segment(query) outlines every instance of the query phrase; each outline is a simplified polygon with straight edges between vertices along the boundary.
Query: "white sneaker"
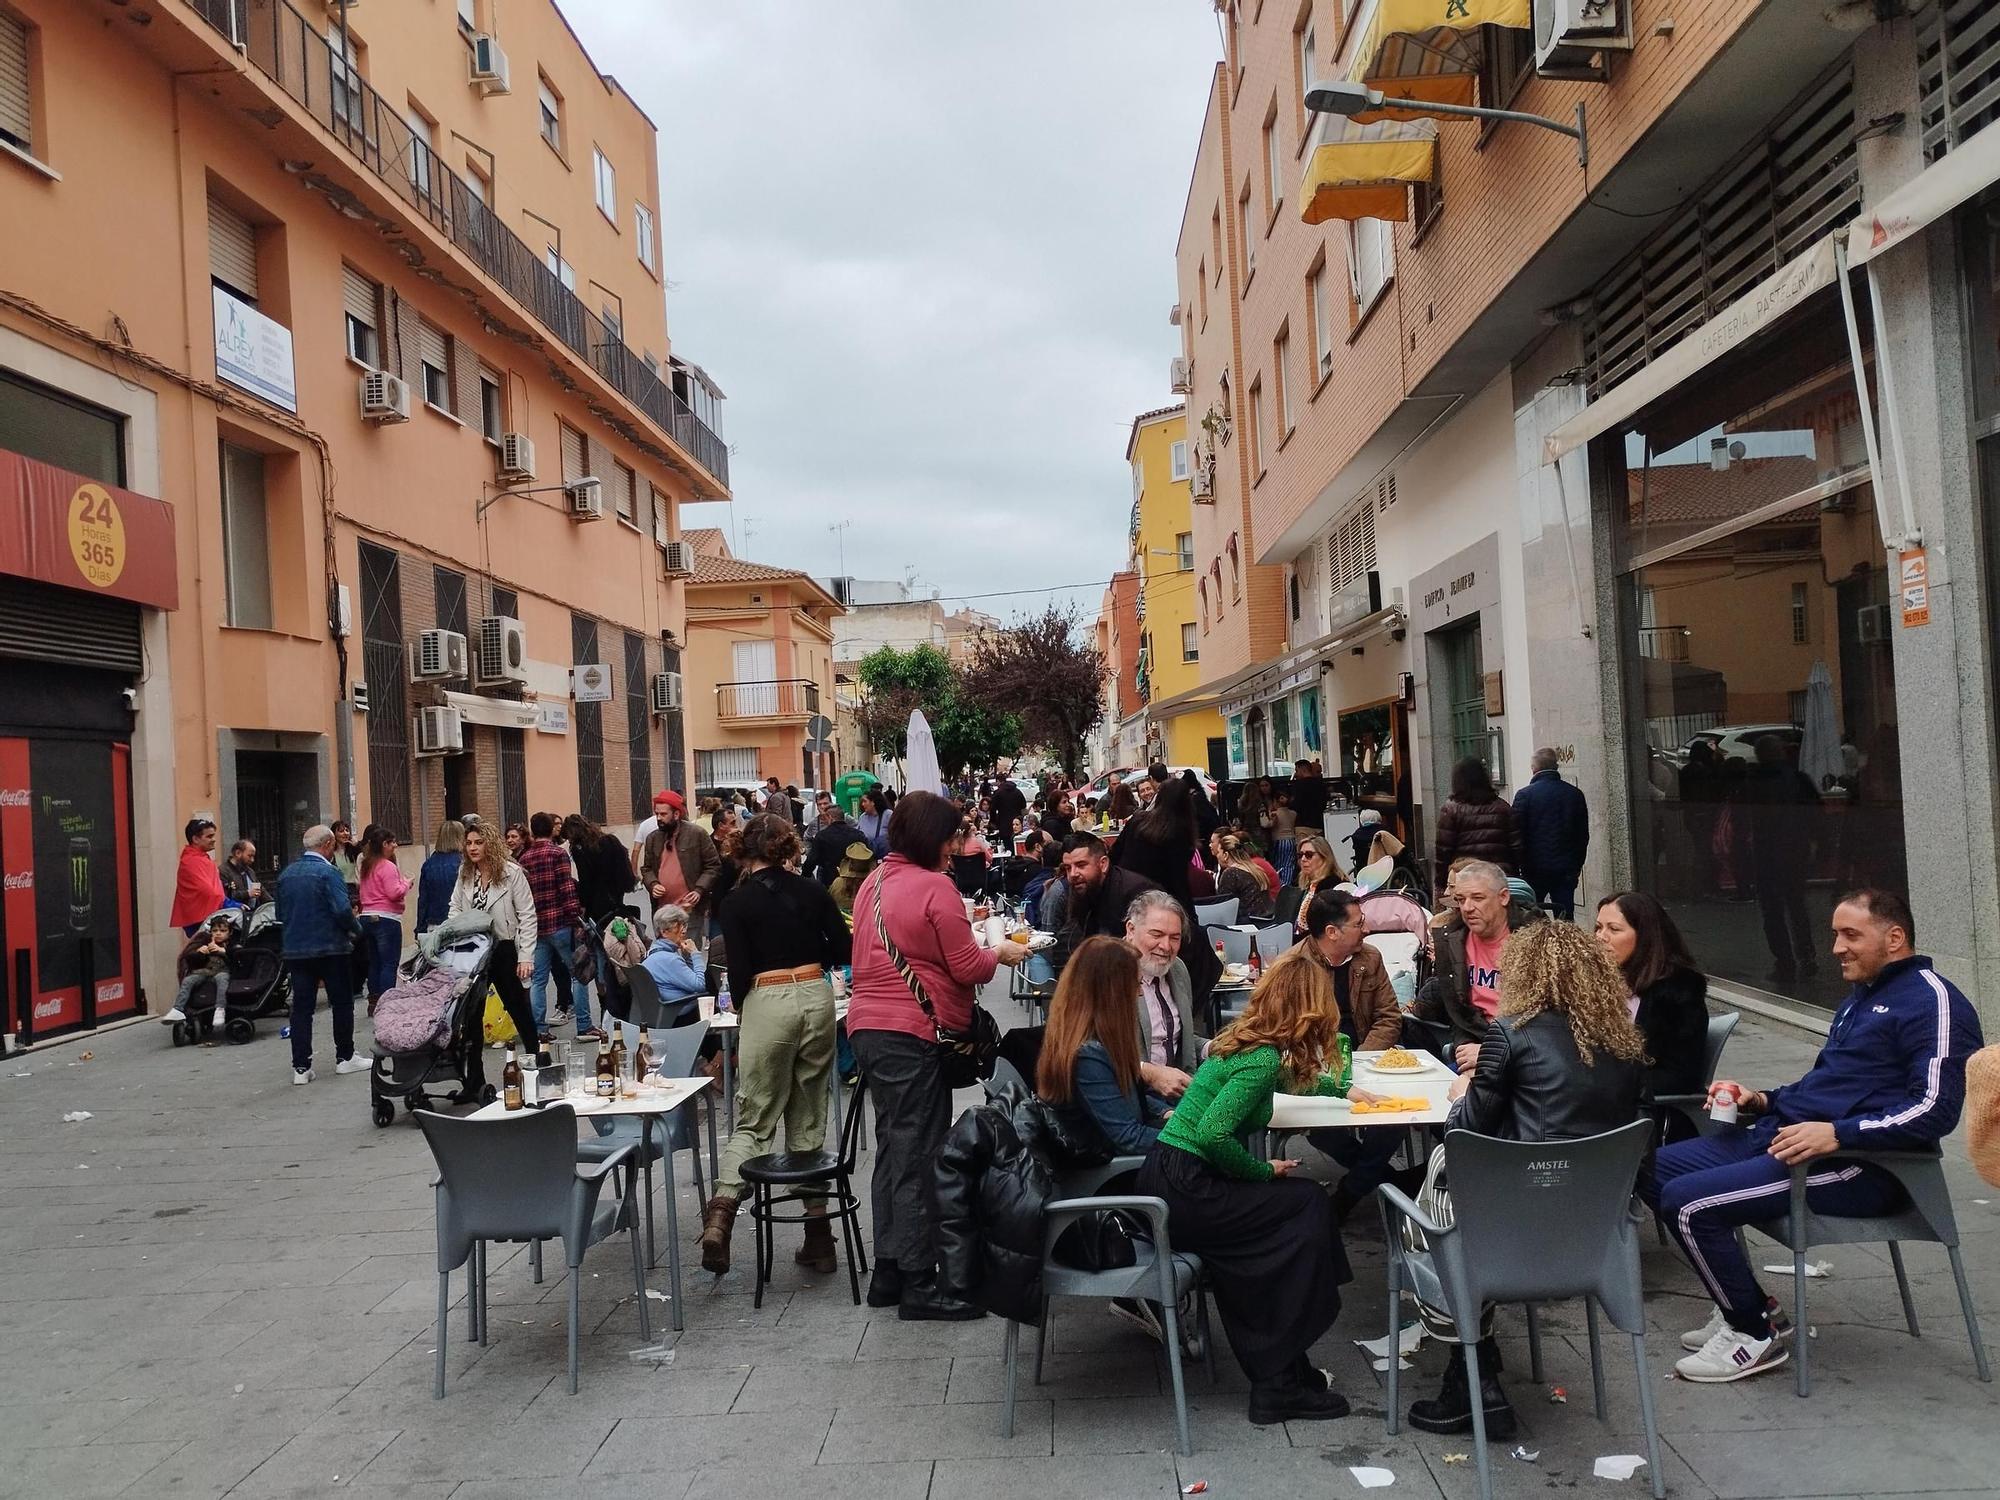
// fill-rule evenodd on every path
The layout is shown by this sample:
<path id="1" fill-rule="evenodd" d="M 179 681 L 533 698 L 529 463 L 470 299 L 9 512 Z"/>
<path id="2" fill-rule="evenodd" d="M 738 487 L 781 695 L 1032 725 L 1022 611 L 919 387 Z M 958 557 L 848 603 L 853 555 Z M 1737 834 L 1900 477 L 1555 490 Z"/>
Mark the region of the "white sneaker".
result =
<path id="1" fill-rule="evenodd" d="M 369 1071 L 372 1066 L 371 1061 L 356 1055 L 336 1062 L 335 1069 L 336 1074 L 344 1075 Z"/>
<path id="2" fill-rule="evenodd" d="M 213 1011 L 211 1019 L 211 1026 L 218 1029 L 224 1027 L 226 1020 L 226 1014 L 223 1008 L 218 1007 Z"/>
<path id="3" fill-rule="evenodd" d="M 1706 1323 L 1699 1329 L 1684 1333 L 1681 1337 L 1682 1348 L 1690 1352 L 1700 1352 L 1719 1331 L 1727 1326 L 1723 1312 L 1717 1308 Z M 1792 1327 L 1785 1313 L 1773 1299 L 1768 1304 L 1769 1325 L 1775 1337 L 1782 1340 L 1791 1338 Z"/>
<path id="4" fill-rule="evenodd" d="M 160 1017 L 161 1023 L 167 1025 L 185 1022 L 187 1018 L 184 1012 L 178 1007 L 174 1007 Z"/>
<path id="5" fill-rule="evenodd" d="M 1685 1380 L 1701 1383 L 1728 1383 L 1780 1366 L 1789 1359 L 1789 1354 L 1776 1337 L 1758 1339 L 1725 1325 L 1701 1349 L 1677 1362 L 1675 1371 Z"/>
<path id="6" fill-rule="evenodd" d="M 292 1083 L 296 1086 L 301 1086 L 311 1083 L 315 1077 L 314 1070 L 310 1067 L 302 1069 L 293 1069 Z"/>

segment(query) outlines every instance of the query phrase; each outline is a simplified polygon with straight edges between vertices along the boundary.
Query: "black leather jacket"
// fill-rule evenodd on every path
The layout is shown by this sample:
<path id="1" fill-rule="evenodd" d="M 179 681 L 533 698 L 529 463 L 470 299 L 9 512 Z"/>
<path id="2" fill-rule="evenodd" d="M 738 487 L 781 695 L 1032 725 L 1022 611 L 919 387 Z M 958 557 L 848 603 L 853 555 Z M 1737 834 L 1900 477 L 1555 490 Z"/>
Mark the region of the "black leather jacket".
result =
<path id="1" fill-rule="evenodd" d="M 1633 1122 L 1640 1115 L 1645 1091 L 1645 1069 L 1642 1061 L 1623 1061 L 1599 1048 L 1588 1066 L 1580 1059 L 1567 1016 L 1547 1010 L 1520 1023 L 1506 1017 L 1492 1022 L 1482 1043 L 1478 1062 L 1467 1092 L 1451 1111 L 1446 1129 L 1465 1129 L 1502 1139 L 1529 1141 L 1577 1139 L 1603 1133 Z"/>

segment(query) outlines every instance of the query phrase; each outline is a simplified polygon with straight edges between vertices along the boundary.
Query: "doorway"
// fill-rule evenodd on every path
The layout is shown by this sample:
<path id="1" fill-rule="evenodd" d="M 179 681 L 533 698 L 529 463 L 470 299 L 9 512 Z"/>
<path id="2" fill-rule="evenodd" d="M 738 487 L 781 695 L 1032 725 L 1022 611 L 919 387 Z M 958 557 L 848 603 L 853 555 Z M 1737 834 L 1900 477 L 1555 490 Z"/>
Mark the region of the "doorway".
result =
<path id="1" fill-rule="evenodd" d="M 302 752 L 238 750 L 235 755 L 236 803 L 236 837 L 249 838 L 257 848 L 255 867 L 258 878 L 270 891 L 286 860 L 302 847 L 304 831 L 315 819 L 318 802 L 318 757 Z M 234 840 L 225 835 L 225 848 Z"/>
<path id="2" fill-rule="evenodd" d="M 1220 736 L 1206 738 L 1206 762 L 1209 775 L 1219 787 L 1229 782 L 1229 765 L 1228 742 L 1227 737 Z"/>

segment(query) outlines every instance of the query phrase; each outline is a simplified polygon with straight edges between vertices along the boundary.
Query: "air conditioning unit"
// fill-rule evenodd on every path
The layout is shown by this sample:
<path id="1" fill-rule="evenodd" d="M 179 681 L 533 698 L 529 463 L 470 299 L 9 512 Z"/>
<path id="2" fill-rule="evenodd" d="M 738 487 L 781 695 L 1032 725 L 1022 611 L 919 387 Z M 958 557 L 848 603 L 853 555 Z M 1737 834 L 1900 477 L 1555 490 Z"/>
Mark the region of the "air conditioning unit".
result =
<path id="1" fill-rule="evenodd" d="M 480 622 L 474 677 L 475 685 L 482 687 L 524 683 L 527 675 L 524 629 L 518 619 L 498 615 L 483 617 Z"/>
<path id="2" fill-rule="evenodd" d="M 681 709 L 683 702 L 683 675 L 676 672 L 663 672 L 653 675 L 651 687 L 651 700 L 652 712 L 656 715 L 663 716 Z"/>
<path id="3" fill-rule="evenodd" d="M 504 479 L 515 482 L 533 483 L 537 475 L 534 443 L 525 433 L 503 433 L 500 446 L 500 473 Z"/>
<path id="4" fill-rule="evenodd" d="M 1533 0 L 1535 67 L 1540 77 L 1600 81 L 1606 78 L 1605 64 L 1600 54 L 1613 50 L 1629 51 L 1634 46 L 1629 0 Z"/>
<path id="5" fill-rule="evenodd" d="M 691 543 L 676 540 L 665 543 L 662 549 L 665 576 L 672 578 L 684 578 L 692 576 L 694 569 L 694 551 Z"/>
<path id="6" fill-rule="evenodd" d="M 1191 473 L 1191 490 L 1192 498 L 1197 501 L 1214 501 L 1214 485 L 1212 469 L 1205 463 L 1195 466 Z"/>
<path id="7" fill-rule="evenodd" d="M 495 38 L 487 34 L 477 34 L 473 40 L 473 52 L 470 81 L 481 90 L 482 95 L 506 94 L 510 92 L 509 61 Z"/>
<path id="8" fill-rule="evenodd" d="M 367 713 L 370 709 L 370 691 L 367 681 L 357 680 L 350 685 L 350 700 L 352 708 L 355 712 Z"/>
<path id="9" fill-rule="evenodd" d="M 419 682 L 463 679 L 467 674 L 468 655 L 466 638 L 457 632 L 441 629 L 426 629 L 419 634 L 413 680 Z"/>
<path id="10" fill-rule="evenodd" d="M 460 709 L 446 706 L 426 706 L 419 710 L 416 754 L 431 756 L 461 753 L 464 749 L 463 718 Z"/>
<path id="11" fill-rule="evenodd" d="M 1866 644 L 1880 644 L 1889 641 L 1891 633 L 1890 610 L 1889 605 L 1872 605 L 1859 608 L 1856 612 L 1856 633 L 1858 642 Z"/>
<path id="12" fill-rule="evenodd" d="M 381 370 L 368 370 L 360 376 L 360 407 L 364 420 L 379 424 L 408 421 L 410 416 L 410 397 L 408 383 Z"/>
<path id="13" fill-rule="evenodd" d="M 1170 390 L 1175 393 L 1186 394 L 1191 390 L 1192 366 L 1190 359 L 1177 357 L 1170 362 Z"/>
<path id="14" fill-rule="evenodd" d="M 573 521 L 582 522 L 601 520 L 604 513 L 602 480 L 593 476 L 587 476 L 563 487 L 570 517 Z"/>

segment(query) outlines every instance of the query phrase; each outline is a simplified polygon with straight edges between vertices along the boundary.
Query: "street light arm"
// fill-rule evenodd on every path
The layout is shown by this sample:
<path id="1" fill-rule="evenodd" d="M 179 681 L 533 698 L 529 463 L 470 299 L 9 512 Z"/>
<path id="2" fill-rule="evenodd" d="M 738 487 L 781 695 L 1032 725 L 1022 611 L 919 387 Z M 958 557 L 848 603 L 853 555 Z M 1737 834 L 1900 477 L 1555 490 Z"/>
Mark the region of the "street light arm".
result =
<path id="1" fill-rule="evenodd" d="M 1414 100 L 1388 99 L 1381 91 L 1356 83 L 1343 81 L 1319 84 L 1307 92 L 1304 104 L 1311 115 L 1326 113 L 1347 117 L 1389 109 L 1406 109 L 1412 113 L 1498 121 L 1510 121 L 1543 128 L 1576 140 L 1580 165 L 1588 167 L 1588 152 L 1584 104 L 1577 103 L 1574 125 L 1526 112 Z"/>
<path id="2" fill-rule="evenodd" d="M 585 480 L 579 480 L 572 483 L 501 490 L 477 502 L 475 518 L 480 521 L 491 506 L 503 498 L 561 491 L 566 492 Z"/>

